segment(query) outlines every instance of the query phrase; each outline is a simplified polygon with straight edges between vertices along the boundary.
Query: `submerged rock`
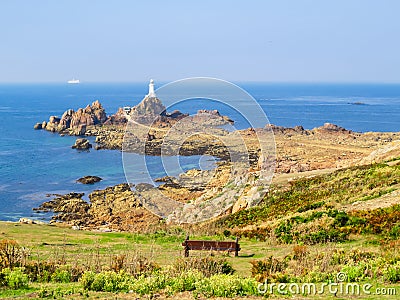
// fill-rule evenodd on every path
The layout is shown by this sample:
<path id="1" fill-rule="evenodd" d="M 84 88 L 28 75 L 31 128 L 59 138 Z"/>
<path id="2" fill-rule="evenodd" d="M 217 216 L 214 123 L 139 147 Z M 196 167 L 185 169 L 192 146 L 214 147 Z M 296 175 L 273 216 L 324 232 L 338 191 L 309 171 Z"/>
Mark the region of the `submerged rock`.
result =
<path id="1" fill-rule="evenodd" d="M 85 176 L 83 177 L 78 179 L 77 182 L 79 182 L 83 184 L 93 184 L 102 180 L 103 179 L 97 176 Z"/>

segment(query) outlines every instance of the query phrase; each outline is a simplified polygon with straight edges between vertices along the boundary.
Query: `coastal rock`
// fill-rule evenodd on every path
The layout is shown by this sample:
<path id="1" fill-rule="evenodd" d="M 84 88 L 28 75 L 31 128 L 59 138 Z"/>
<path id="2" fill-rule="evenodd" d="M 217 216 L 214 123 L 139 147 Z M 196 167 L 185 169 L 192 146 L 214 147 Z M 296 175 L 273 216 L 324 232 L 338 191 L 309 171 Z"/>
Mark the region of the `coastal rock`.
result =
<path id="1" fill-rule="evenodd" d="M 136 184 L 135 189 L 136 187 L 136 190 L 140 192 L 150 190 L 154 188 L 154 186 L 150 184 L 146 183 L 138 183 L 140 184 Z"/>
<path id="2" fill-rule="evenodd" d="M 85 176 L 83 177 L 78 179 L 77 182 L 79 182 L 83 184 L 93 184 L 98 182 L 102 180 L 103 179 L 97 176 Z"/>
<path id="3" fill-rule="evenodd" d="M 104 123 L 107 119 L 106 113 L 100 102 L 97 100 L 90 105 L 89 105 L 84 108 L 81 108 L 76 111 L 70 109 L 64 112 L 61 118 L 54 116 L 50 116 L 49 121 L 42 123 L 42 128 L 52 132 L 65 132 L 72 135 L 84 135 L 86 132 L 86 126 L 92 126 Z"/>
<path id="4" fill-rule="evenodd" d="M 60 220 L 70 220 L 74 218 L 80 218 L 84 216 L 87 212 L 89 208 L 89 204 L 82 199 L 84 193 L 71 193 L 64 195 L 59 195 L 53 199 L 49 201 L 43 203 L 37 208 L 32 209 L 35 211 L 43 212 L 47 212 L 52 211 L 60 214 L 56 215 L 53 219 Z M 74 215 L 72 216 L 65 217 L 67 214 Z"/>
<path id="5" fill-rule="evenodd" d="M 49 119 L 49 123 L 55 124 L 59 124 L 60 120 L 60 118 L 56 116 L 51 116 Z"/>
<path id="6" fill-rule="evenodd" d="M 18 222 L 22 224 L 35 224 L 42 225 L 47 223 L 41 221 L 29 219 L 30 218 L 20 218 Z"/>
<path id="7" fill-rule="evenodd" d="M 63 113 L 60 121 L 60 125 L 65 129 L 70 127 L 73 114 L 75 113 L 74 110 L 70 109 Z"/>
<path id="8" fill-rule="evenodd" d="M 310 134 L 309 131 L 304 129 L 303 126 L 298 125 L 292 128 L 291 127 L 287 127 L 279 126 L 271 124 L 268 124 L 264 127 L 272 129 L 275 134 L 284 134 L 289 136 L 292 134 L 303 134 L 308 135 Z"/>
<path id="9" fill-rule="evenodd" d="M 37 123 L 34 125 L 34 129 L 36 130 L 38 130 L 42 129 L 42 123 Z"/>
<path id="10" fill-rule="evenodd" d="M 64 195 L 58 195 L 52 200 L 42 203 L 38 208 L 34 208 L 35 211 L 47 212 L 52 211 L 55 213 L 50 223 L 61 222 L 74 226 L 75 229 L 96 229 L 103 228 L 105 225 L 112 230 L 131 230 L 137 226 L 139 231 L 147 226 L 151 223 L 157 222 L 159 218 L 152 215 L 142 208 L 139 201 L 131 190 L 128 184 L 121 184 L 101 190 L 94 191 L 89 195 L 90 203 L 85 202 L 82 198 L 84 193 L 71 193 Z M 150 221 L 147 224 L 145 220 Z"/>
<path id="11" fill-rule="evenodd" d="M 320 127 L 313 129 L 316 131 L 322 132 L 326 132 L 337 133 L 337 132 L 344 133 L 352 133 L 352 131 L 346 129 L 335 124 L 329 123 L 324 123 L 324 125 Z"/>
<path id="12" fill-rule="evenodd" d="M 151 124 L 155 122 L 161 115 L 165 115 L 166 108 L 158 98 L 154 97 L 145 97 L 139 104 L 132 108 L 130 112 L 130 116 L 131 120 L 141 124 Z"/>
<path id="13" fill-rule="evenodd" d="M 80 138 L 76 140 L 74 145 L 72 145 L 73 150 L 74 149 L 83 150 L 87 150 L 91 148 L 92 148 L 92 146 L 88 140 L 84 138 Z"/>
<path id="14" fill-rule="evenodd" d="M 174 183 L 178 180 L 175 177 L 171 176 L 165 176 L 163 177 L 157 178 L 153 181 L 158 182 L 170 183 Z"/>
<path id="15" fill-rule="evenodd" d="M 198 110 L 196 115 L 193 116 L 193 119 L 198 122 L 203 122 L 207 124 L 217 125 L 219 121 L 222 125 L 228 123 L 233 124 L 234 122 L 233 120 L 226 116 L 222 116 L 219 112 L 218 110 Z"/>
<path id="16" fill-rule="evenodd" d="M 77 129 L 74 130 L 74 134 L 78 136 L 81 136 L 86 134 L 86 128 L 87 128 L 85 124 L 80 124 Z"/>
<path id="17" fill-rule="evenodd" d="M 119 108 L 117 112 L 113 115 L 107 118 L 107 119 L 104 123 L 104 125 L 125 125 L 128 121 L 127 116 L 123 108 Z"/>
<path id="18" fill-rule="evenodd" d="M 42 123 L 42 128 L 43 128 L 49 131 L 54 132 L 58 131 L 59 130 L 59 126 L 60 118 L 56 116 L 50 116 L 49 119 L 49 121 L 47 122 L 45 127 L 43 127 L 43 125 L 45 122 Z"/>
<path id="19" fill-rule="evenodd" d="M 92 125 L 101 124 L 105 122 L 107 118 L 106 114 L 104 109 L 98 100 L 97 100 L 83 109 L 81 108 L 74 113 L 73 111 L 70 113 L 66 112 L 65 119 L 66 124 L 70 123 L 69 128 L 74 129 L 78 129 L 82 125 L 88 126 Z"/>
<path id="20" fill-rule="evenodd" d="M 131 113 L 133 115 L 157 115 L 165 113 L 166 108 L 162 102 L 156 97 L 145 97 L 139 104 L 132 108 Z"/>

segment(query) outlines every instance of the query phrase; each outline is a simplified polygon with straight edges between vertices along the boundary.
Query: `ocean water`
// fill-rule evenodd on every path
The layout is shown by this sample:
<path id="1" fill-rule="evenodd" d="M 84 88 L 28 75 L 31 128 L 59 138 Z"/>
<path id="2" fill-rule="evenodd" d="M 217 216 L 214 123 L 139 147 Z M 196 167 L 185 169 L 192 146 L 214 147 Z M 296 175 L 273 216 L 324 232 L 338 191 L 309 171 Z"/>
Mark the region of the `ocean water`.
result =
<path id="1" fill-rule="evenodd" d="M 119 107 L 138 104 L 147 92 L 147 83 L 99 84 L 82 83 L 78 85 L 56 84 L 0 84 L 0 220 L 17 220 L 21 217 L 26 217 L 48 220 L 49 214 L 36 214 L 31 209 L 50 199 L 49 194 L 59 194 L 71 192 L 83 192 L 87 195 L 93 190 L 125 182 L 121 156 L 121 152 L 114 150 L 92 150 L 83 152 L 70 149 L 76 137 L 64 137 L 41 130 L 33 130 L 33 124 L 47 120 L 50 115 L 60 115 L 69 108 L 77 109 L 98 100 L 102 103 L 108 114 L 113 114 Z M 352 130 L 361 132 L 372 131 L 400 131 L 400 85 L 367 84 L 299 84 L 237 83 L 243 88 L 253 95 L 265 112 L 271 123 L 283 126 L 293 126 L 300 125 L 309 129 L 331 122 Z M 237 121 L 236 128 L 246 128 L 247 124 L 234 111 L 223 105 L 205 100 L 198 100 L 196 104 L 185 102 L 172 109 L 179 109 L 184 112 L 194 113 L 198 109 L 215 109 Z M 96 175 L 102 177 L 103 181 L 89 186 L 76 183 L 76 179 L 86 175 Z M 199 157 L 182 158 L 183 169 L 197 168 L 203 159 Z M 163 175 L 162 170 L 156 172 L 160 162 L 157 158 L 148 158 L 154 177 Z M 363 105 L 354 105 L 357 101 Z"/>

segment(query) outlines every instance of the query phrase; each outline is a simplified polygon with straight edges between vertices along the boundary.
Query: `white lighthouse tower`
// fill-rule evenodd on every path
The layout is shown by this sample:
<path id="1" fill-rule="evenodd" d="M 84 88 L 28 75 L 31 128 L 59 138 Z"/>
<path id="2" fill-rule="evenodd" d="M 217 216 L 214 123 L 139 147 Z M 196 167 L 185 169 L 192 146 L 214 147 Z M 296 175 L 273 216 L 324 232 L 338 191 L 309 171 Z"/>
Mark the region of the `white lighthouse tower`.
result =
<path id="1" fill-rule="evenodd" d="M 151 79 L 149 85 L 149 91 L 147 97 L 154 97 L 155 99 L 156 95 L 154 89 L 154 81 L 155 80 Z"/>

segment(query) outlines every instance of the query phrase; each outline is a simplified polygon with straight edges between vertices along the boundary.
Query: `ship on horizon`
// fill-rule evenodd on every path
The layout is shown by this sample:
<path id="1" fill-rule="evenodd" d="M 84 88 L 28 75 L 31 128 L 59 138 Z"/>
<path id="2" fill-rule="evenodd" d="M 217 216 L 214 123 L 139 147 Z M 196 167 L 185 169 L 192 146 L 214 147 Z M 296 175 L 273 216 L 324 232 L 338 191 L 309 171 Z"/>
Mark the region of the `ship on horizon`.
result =
<path id="1" fill-rule="evenodd" d="M 80 82 L 80 80 L 78 79 L 73 78 L 73 79 L 67 81 L 68 84 L 79 84 Z"/>

